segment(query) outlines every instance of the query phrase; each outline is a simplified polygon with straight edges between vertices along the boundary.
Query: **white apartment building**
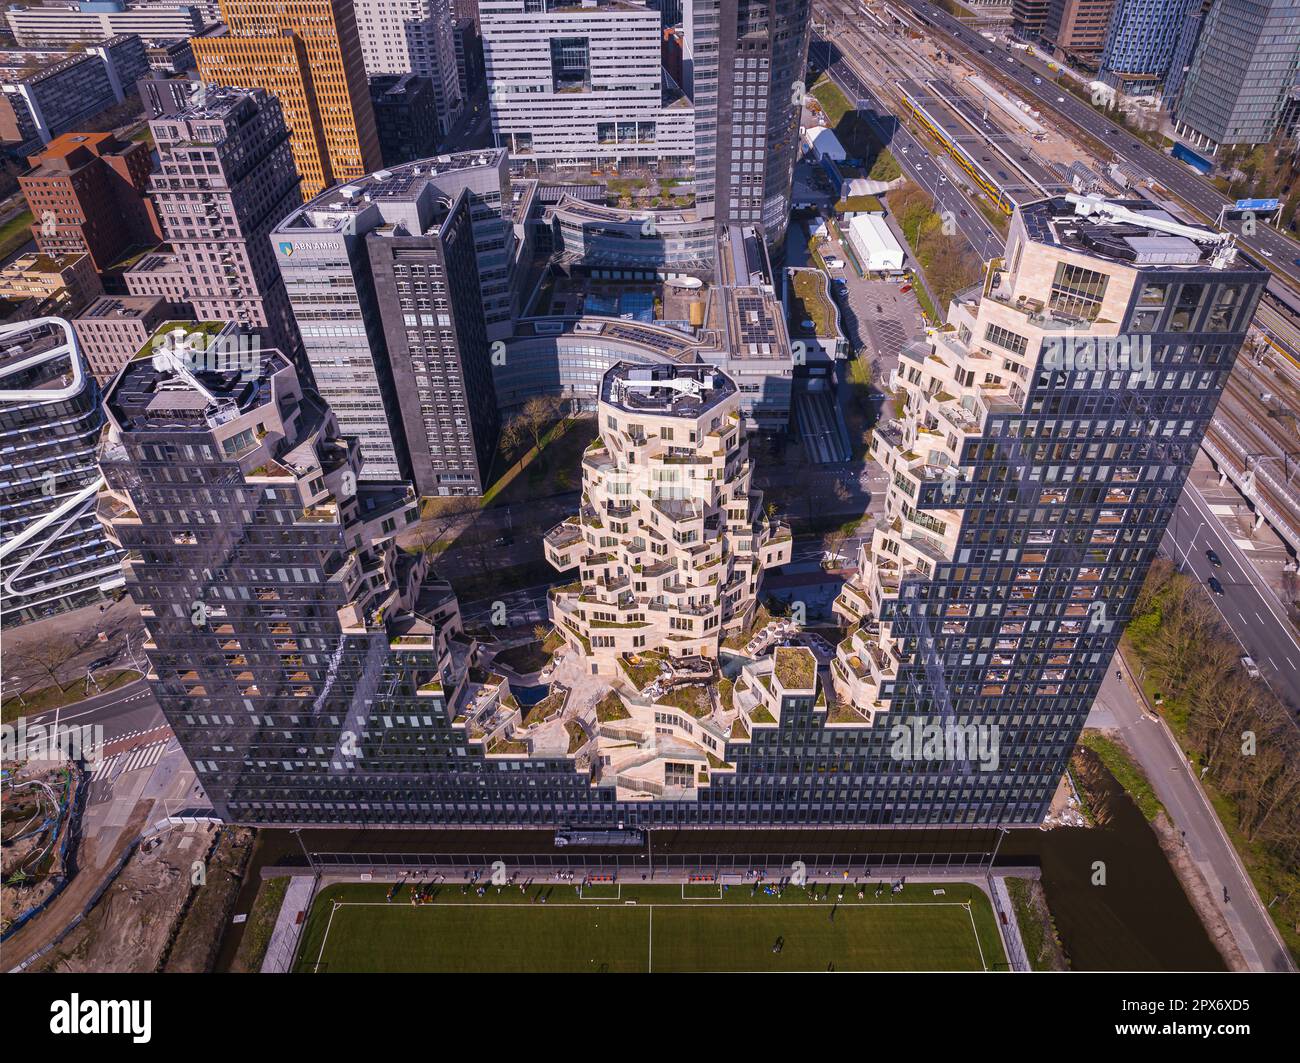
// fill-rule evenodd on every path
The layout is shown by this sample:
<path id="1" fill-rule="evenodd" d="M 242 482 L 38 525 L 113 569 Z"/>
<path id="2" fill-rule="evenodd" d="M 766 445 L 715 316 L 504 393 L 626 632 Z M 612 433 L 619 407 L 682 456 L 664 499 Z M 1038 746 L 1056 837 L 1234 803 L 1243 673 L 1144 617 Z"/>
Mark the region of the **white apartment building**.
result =
<path id="1" fill-rule="evenodd" d="M 101 10 L 81 10 L 76 7 L 14 7 L 4 14 L 18 46 L 59 45 L 96 42 L 118 34 L 134 34 L 149 42 L 167 42 L 187 39 L 201 32 L 209 21 L 198 6 L 183 5 L 178 2 L 168 7 L 124 8 Z"/>
<path id="2" fill-rule="evenodd" d="M 508 149 L 512 159 L 554 166 L 617 167 L 624 164 L 644 165 L 659 162 L 686 167 L 694 158 L 694 117 L 690 101 L 663 71 L 661 13 L 633 0 L 480 0 L 480 19 L 495 144 Z"/>
<path id="3" fill-rule="evenodd" d="M 792 542 L 788 529 L 771 521 L 762 507 L 762 493 L 751 486 L 752 471 L 736 383 L 707 363 L 643 366 L 621 361 L 604 375 L 598 409 L 600 436 L 583 455 L 583 504 L 580 514 L 557 526 L 545 536 L 545 557 L 559 571 L 579 567 L 579 581 L 549 592 L 550 617 L 569 644 L 588 659 L 592 673 L 619 675 L 621 660 L 657 651 L 667 658 L 716 660 L 722 640 L 749 627 L 763 570 L 790 562 Z"/>
<path id="4" fill-rule="evenodd" d="M 354 0 L 354 12 L 367 76 L 411 73 L 428 78 L 434 83 L 440 132 L 445 135 L 459 118 L 464 105 L 460 92 L 456 60 L 454 25 L 455 14 L 451 0 Z"/>

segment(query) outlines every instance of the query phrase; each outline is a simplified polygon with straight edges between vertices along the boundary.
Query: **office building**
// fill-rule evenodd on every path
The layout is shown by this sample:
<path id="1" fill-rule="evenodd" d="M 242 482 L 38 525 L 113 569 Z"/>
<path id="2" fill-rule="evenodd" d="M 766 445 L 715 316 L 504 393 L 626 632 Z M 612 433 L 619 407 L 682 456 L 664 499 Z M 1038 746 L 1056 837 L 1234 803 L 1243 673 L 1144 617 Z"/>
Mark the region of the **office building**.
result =
<path id="1" fill-rule="evenodd" d="M 91 373 L 101 386 L 107 385 L 128 361 L 142 350 L 161 325 L 174 318 L 170 304 L 159 296 L 118 296 L 106 295 L 95 300 L 71 321 L 80 348 Z"/>
<path id="2" fill-rule="evenodd" d="M 1126 93 L 1134 95 L 1152 95 L 1159 91 L 1171 64 L 1180 34 L 1185 30 L 1188 15 L 1201 7 L 1203 0 L 1115 0 L 1101 61 L 1100 74 L 1102 80 Z"/>
<path id="3" fill-rule="evenodd" d="M 445 136 L 460 116 L 465 97 L 461 91 L 457 69 L 454 18 L 450 0 L 353 0 L 358 34 L 367 76 L 414 74 L 429 81 L 432 87 L 439 133 Z"/>
<path id="4" fill-rule="evenodd" d="M 462 101 L 468 101 L 484 83 L 484 56 L 482 39 L 479 33 L 477 20 L 469 18 L 457 18 L 454 29 L 454 42 L 459 90 Z"/>
<path id="5" fill-rule="evenodd" d="M 261 334 L 265 342 L 296 358 L 300 344 L 268 235 L 273 226 L 301 203 L 300 179 L 293 160 L 286 124 L 278 101 L 263 90 L 198 85 L 190 106 L 149 122 L 159 159 L 157 171 L 150 177 L 150 188 L 174 271 L 183 277 L 180 287 L 198 319 L 234 321 Z M 153 284 L 134 283 L 132 275 L 156 272 L 158 264 L 151 255 L 127 271 L 127 285 L 132 294 L 174 296 Z"/>
<path id="6" fill-rule="evenodd" d="M 426 197 L 423 203 L 412 204 L 405 220 L 395 211 L 386 214 L 386 222 L 366 233 L 365 242 L 404 441 L 416 490 L 420 495 L 482 495 L 494 457 L 500 425 L 478 279 L 470 193 L 465 187 L 453 196 Z"/>
<path id="7" fill-rule="evenodd" d="M 783 243 L 789 214 L 794 165 L 799 152 L 799 127 L 810 31 L 810 0 L 687 0 L 683 11 L 685 87 L 694 104 L 696 207 L 702 218 L 762 227 L 770 247 L 779 248 Z"/>
<path id="8" fill-rule="evenodd" d="M 1004 257 L 993 261 L 982 292 L 954 301 L 948 314 L 950 329 L 906 348 L 891 382 L 907 394 L 902 418 L 876 427 L 870 449 L 888 479 L 886 508 L 861 556 L 861 569 L 836 600 L 836 611 L 852 626 L 831 668 L 838 711 L 862 724 L 860 794 L 878 823 L 1035 823 L 1043 817 L 1114 654 L 1269 274 L 1235 249 L 1231 235 L 1180 223 L 1148 203 L 1069 195 L 1026 205 L 1014 216 Z M 967 741 L 965 753 L 891 755 L 891 740 L 929 732 L 934 726 Z M 977 759 L 968 743 L 991 741 L 990 758 Z"/>
<path id="9" fill-rule="evenodd" d="M 6 317 L 73 316 L 103 292 L 100 277 L 88 253 L 56 255 L 29 253 L 20 256 L 0 270 L 0 300 L 6 304 Z"/>
<path id="10" fill-rule="evenodd" d="M 7 55 L 0 65 L 0 142 L 18 146 L 19 151 L 29 153 L 63 133 L 90 125 L 94 119 L 120 101 L 114 91 L 114 82 L 103 60 L 98 55 L 53 52 L 14 55 L 11 63 Z"/>
<path id="11" fill-rule="evenodd" d="M 1017 36 L 1031 40 L 1039 37 L 1045 25 L 1049 0 L 1012 0 L 1012 24 Z"/>
<path id="12" fill-rule="evenodd" d="M 481 0 L 479 25 L 482 37 L 494 142 L 509 151 L 512 162 L 545 168 L 616 169 L 624 165 L 657 166 L 673 173 L 691 164 L 694 125 L 690 103 L 680 88 L 662 77 L 660 15 L 637 0 L 595 0 L 579 5 L 557 0 Z"/>
<path id="13" fill-rule="evenodd" d="M 137 92 L 146 118 L 156 118 L 166 114 L 174 114 L 192 105 L 197 83 L 183 74 L 167 75 L 155 70 L 149 77 L 141 78 L 137 83 Z"/>
<path id="14" fill-rule="evenodd" d="M 1056 59 L 1065 61 L 1086 71 L 1097 71 L 1104 47 L 1113 7 L 1118 0 L 1048 0 L 1046 14 L 1041 38 Z"/>
<path id="15" fill-rule="evenodd" d="M 796 407 L 794 349 L 761 231 L 751 226 L 718 226 L 687 210 L 631 211 L 588 202 L 566 195 L 542 214 L 553 235 L 553 278 L 572 310 L 521 319 L 494 365 L 497 399 L 503 411 L 514 411 L 538 393 L 562 398 L 571 410 L 596 411 L 605 372 L 620 362 L 655 365 L 713 364 L 736 385 L 746 432 L 785 432 Z M 652 307 L 656 297 L 669 317 L 657 318 Z M 609 286 L 610 296 L 590 290 L 595 286 Z"/>
<path id="16" fill-rule="evenodd" d="M 604 375 L 597 412 L 600 440 L 583 454 L 583 505 L 579 514 L 546 533 L 546 559 L 560 572 L 577 568 L 579 585 L 553 589 L 548 597 L 549 616 L 572 649 L 586 660 L 593 674 L 619 675 L 623 660 L 658 649 L 671 658 L 699 658 L 716 663 L 721 641 L 750 627 L 762 570 L 789 562 L 792 542 L 788 530 L 771 523 L 751 482 L 752 473 L 736 384 L 718 369 L 704 364 L 649 367 L 620 362 Z"/>
<path id="17" fill-rule="evenodd" d="M 489 364 L 493 322 L 507 335 L 512 321 L 510 281 L 514 250 L 508 163 L 502 150 L 439 156 L 385 171 L 324 193 L 285 218 L 270 235 L 318 391 L 334 411 L 345 432 L 359 439 L 367 475 L 383 480 L 414 479 L 423 494 L 479 493 L 495 441 L 498 417 Z M 454 276 L 446 269 L 448 260 L 459 263 Z M 475 272 L 465 264 L 473 252 Z"/>
<path id="18" fill-rule="evenodd" d="M 183 41 L 204 29 L 203 15 L 196 7 L 184 6 L 178 2 L 169 7 L 130 9 L 120 0 L 95 0 L 69 7 L 24 6 L 11 8 L 4 14 L 10 30 L 19 45 L 60 45 L 90 43 L 121 34 L 130 34 L 151 42 Z"/>
<path id="19" fill-rule="evenodd" d="M 148 144 L 120 141 L 112 133 L 64 133 L 27 160 L 31 168 L 17 179 L 33 217 L 32 235 L 39 250 L 50 255 L 88 253 L 97 271 L 105 271 L 127 252 L 154 246 L 161 238 L 152 206 L 145 197 L 152 160 Z"/>
<path id="20" fill-rule="evenodd" d="M 1261 144 L 1271 140 L 1281 125 L 1292 100 L 1300 67 L 1300 0 L 1219 0 L 1204 17 L 1204 25 L 1174 113 L 1176 132 L 1197 147 L 1214 152 L 1221 146 Z"/>
<path id="21" fill-rule="evenodd" d="M 440 135 L 434 86 L 428 78 L 412 74 L 371 76 L 369 85 L 382 157 L 385 166 L 395 166 L 430 156 L 436 149 Z"/>
<path id="22" fill-rule="evenodd" d="M 301 177 L 304 197 L 313 196 L 333 184 L 364 176 L 382 164 L 351 0 L 286 0 L 284 4 L 268 5 L 257 0 L 221 0 L 226 32 L 193 38 L 192 42 L 200 79 L 208 84 L 262 88 L 279 100 L 290 132 L 294 161 Z"/>
<path id="23" fill-rule="evenodd" d="M 146 51 L 151 75 L 155 77 L 170 77 L 185 74 L 197 66 L 189 39 L 160 43 L 152 42 L 147 44 Z"/>
<path id="24" fill-rule="evenodd" d="M 40 317 L 0 327 L 0 543 L 0 615 L 6 628 L 100 601 L 123 582 L 119 567 L 121 553 L 107 538 L 95 517 L 99 476 L 95 452 L 105 422 L 97 383 L 86 371 L 70 326 L 58 317 Z"/>

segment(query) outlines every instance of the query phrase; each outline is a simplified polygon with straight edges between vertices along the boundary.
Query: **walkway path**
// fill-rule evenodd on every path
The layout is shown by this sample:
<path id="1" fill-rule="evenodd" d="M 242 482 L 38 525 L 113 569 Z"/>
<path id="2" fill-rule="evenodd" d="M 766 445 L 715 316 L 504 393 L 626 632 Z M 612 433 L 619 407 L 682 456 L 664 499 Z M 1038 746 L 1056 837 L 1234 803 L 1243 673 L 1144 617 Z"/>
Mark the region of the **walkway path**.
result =
<path id="1" fill-rule="evenodd" d="M 314 891 L 315 878 L 305 875 L 291 877 L 261 968 L 262 973 L 287 973 L 292 965 L 298 941 Z"/>

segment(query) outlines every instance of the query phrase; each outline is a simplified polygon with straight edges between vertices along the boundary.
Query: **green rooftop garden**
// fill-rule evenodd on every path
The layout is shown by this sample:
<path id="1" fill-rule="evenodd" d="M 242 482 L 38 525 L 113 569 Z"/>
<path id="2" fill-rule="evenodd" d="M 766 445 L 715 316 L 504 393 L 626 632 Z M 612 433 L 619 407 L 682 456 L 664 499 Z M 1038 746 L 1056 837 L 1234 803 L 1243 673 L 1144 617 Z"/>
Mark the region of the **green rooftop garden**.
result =
<path id="1" fill-rule="evenodd" d="M 803 647 L 794 648 L 778 647 L 774 655 L 774 673 L 784 688 L 791 689 L 812 689 L 816 682 L 816 659 L 811 650 Z"/>
<path id="2" fill-rule="evenodd" d="M 596 704 L 595 708 L 597 721 L 601 723 L 607 723 L 627 719 L 631 717 L 622 699 L 617 692 L 611 690 Z"/>

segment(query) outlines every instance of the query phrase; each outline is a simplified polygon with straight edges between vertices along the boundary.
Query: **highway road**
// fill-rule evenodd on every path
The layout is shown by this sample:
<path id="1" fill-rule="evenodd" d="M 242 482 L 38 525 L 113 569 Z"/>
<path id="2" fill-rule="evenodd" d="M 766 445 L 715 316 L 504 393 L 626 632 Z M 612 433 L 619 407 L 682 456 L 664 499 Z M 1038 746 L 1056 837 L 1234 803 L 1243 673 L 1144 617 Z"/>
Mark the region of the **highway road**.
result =
<path id="1" fill-rule="evenodd" d="M 860 110 L 881 142 L 886 145 L 905 173 L 935 200 L 937 213 L 948 212 L 981 259 L 986 261 L 1001 255 L 1004 249 L 1004 240 L 984 218 L 974 202 L 963 194 L 949 175 L 892 113 L 890 109 L 850 65 L 851 55 L 842 38 L 833 45 L 817 35 L 809 49 L 852 103 L 866 103 Z"/>
<path id="2" fill-rule="evenodd" d="M 1300 713 L 1300 645 L 1280 603 L 1250 562 L 1244 550 L 1237 546 L 1197 488 L 1189 481 L 1162 542 L 1162 549 L 1185 571 L 1189 571 L 1205 585 L 1212 574 L 1217 577 L 1223 587 L 1224 595 L 1209 594 L 1225 623 L 1259 667 L 1261 676 L 1273 694 L 1290 709 L 1294 721 Z M 1216 570 L 1205 554 L 1212 547 L 1223 564 Z"/>
<path id="3" fill-rule="evenodd" d="M 1232 202 L 1186 165 L 1143 142 L 1112 123 L 1092 107 L 1055 85 L 1046 65 L 1029 58 L 1022 51 L 994 47 L 978 33 L 927 0 L 904 0 L 912 9 L 924 15 L 927 20 L 1015 82 L 1028 102 L 1062 117 L 1112 148 L 1117 156 L 1137 165 L 1171 192 L 1211 221 L 1217 218 L 1223 206 Z M 1300 243 L 1263 224 L 1257 224 L 1253 235 L 1242 234 L 1242 220 L 1228 222 L 1226 227 L 1237 233 L 1241 244 L 1261 254 L 1270 268 L 1300 286 Z M 986 49 L 992 49 L 987 56 L 980 54 Z"/>

